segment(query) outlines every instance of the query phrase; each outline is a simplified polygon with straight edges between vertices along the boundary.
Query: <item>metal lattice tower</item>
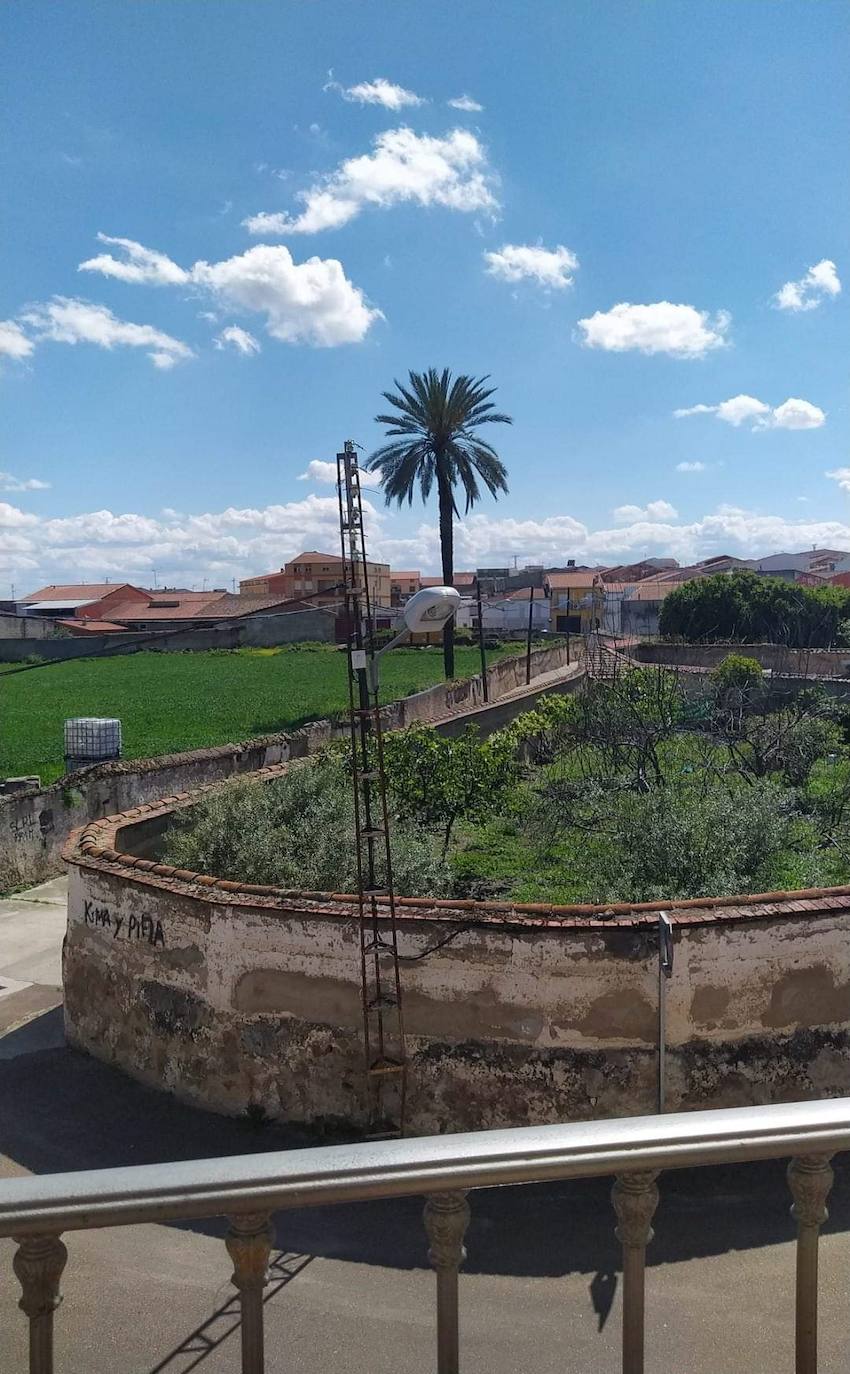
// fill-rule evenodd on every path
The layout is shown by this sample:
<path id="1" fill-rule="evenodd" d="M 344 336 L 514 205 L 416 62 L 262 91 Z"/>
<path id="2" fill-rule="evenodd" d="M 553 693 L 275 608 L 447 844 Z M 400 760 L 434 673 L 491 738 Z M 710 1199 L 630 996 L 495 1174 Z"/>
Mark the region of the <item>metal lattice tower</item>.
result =
<path id="1" fill-rule="evenodd" d="M 364 1046 L 370 1127 L 375 1134 L 403 1135 L 407 1076 L 389 826 L 374 637 L 374 618 L 368 577 L 358 463 L 352 441 L 346 441 L 343 452 L 336 455 L 344 597 L 347 626 L 351 761 L 354 796 Z"/>

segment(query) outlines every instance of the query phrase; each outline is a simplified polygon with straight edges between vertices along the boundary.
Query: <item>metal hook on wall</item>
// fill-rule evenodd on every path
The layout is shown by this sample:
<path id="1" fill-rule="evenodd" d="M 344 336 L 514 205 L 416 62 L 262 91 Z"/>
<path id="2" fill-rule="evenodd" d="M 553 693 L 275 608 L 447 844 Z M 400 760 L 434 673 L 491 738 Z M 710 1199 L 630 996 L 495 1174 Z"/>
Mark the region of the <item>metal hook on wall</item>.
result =
<path id="1" fill-rule="evenodd" d="M 671 919 L 667 913 L 659 913 L 658 922 L 659 955 L 658 974 L 658 1065 L 657 1088 L 657 1112 L 664 1113 L 666 1104 L 666 1015 L 667 983 L 672 976 L 674 956 L 673 929 Z"/>

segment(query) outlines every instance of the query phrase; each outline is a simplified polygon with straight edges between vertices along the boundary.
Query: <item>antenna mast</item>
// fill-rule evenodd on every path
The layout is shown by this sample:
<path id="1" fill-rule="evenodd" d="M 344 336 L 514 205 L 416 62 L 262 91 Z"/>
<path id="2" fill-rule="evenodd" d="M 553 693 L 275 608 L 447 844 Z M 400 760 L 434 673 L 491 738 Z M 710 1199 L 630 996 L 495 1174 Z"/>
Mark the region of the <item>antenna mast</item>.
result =
<path id="1" fill-rule="evenodd" d="M 401 991 L 382 735 L 375 661 L 374 624 L 366 556 L 359 472 L 354 443 L 346 440 L 343 451 L 337 454 L 337 477 L 348 666 L 351 761 L 354 800 L 364 1046 L 370 1129 L 376 1134 L 396 1136 L 403 1135 L 407 1078 L 407 1063 L 402 1016 Z"/>

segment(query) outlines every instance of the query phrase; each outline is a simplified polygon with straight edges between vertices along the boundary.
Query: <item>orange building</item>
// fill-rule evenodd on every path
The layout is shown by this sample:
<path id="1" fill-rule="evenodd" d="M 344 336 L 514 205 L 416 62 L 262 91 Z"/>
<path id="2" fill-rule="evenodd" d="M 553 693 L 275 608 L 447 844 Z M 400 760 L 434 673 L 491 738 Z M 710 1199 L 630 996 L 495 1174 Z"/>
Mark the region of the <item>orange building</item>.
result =
<path id="1" fill-rule="evenodd" d="M 316 606 L 337 604 L 342 601 L 342 556 L 313 551 L 306 551 L 287 563 L 279 571 L 260 575 L 240 581 L 240 595 L 279 596 L 283 599 L 303 598 Z M 371 600 L 375 606 L 391 606 L 391 577 L 389 564 L 367 561 L 366 565 Z"/>
<path id="2" fill-rule="evenodd" d="M 421 589 L 422 583 L 421 575 L 417 569 L 413 571 L 390 571 L 391 602 L 393 606 L 403 605 L 412 596 Z"/>

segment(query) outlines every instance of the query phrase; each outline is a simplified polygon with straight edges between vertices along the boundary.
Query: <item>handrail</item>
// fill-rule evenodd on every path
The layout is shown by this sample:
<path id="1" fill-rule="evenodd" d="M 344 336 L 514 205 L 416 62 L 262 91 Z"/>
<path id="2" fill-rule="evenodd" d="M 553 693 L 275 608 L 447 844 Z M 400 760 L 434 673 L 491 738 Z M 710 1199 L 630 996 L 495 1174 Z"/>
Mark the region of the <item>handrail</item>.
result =
<path id="1" fill-rule="evenodd" d="M 0 1236 L 37 1236 L 73 1230 L 302 1207 L 370 1199 L 464 1191 L 484 1187 L 628 1173 L 642 1173 L 696 1166 L 795 1156 L 824 1156 L 850 1149 L 850 1097 L 835 1100 L 728 1109 L 375 1142 L 9 1179 L 0 1182 Z"/>

